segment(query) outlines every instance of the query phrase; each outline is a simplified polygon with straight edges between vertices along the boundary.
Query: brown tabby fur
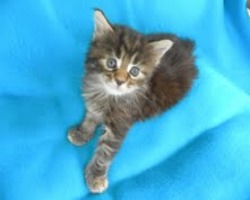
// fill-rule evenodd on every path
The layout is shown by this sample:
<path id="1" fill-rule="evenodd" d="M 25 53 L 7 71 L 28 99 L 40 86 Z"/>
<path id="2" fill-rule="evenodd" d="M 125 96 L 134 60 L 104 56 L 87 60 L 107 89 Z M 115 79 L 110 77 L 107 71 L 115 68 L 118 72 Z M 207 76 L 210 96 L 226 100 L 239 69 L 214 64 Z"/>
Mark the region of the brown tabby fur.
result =
<path id="1" fill-rule="evenodd" d="M 91 138 L 96 126 L 100 123 L 104 124 L 106 130 L 100 141 L 94 157 L 87 167 L 86 172 L 86 178 L 87 184 L 90 190 L 95 193 L 104 191 L 107 187 L 107 173 L 112 159 L 119 149 L 121 144 L 129 129 L 136 121 L 143 120 L 161 113 L 165 111 L 183 98 L 189 90 L 197 72 L 194 62 L 193 51 L 194 46 L 193 42 L 187 39 L 182 39 L 170 34 L 162 34 L 144 35 L 136 31 L 124 26 L 110 24 L 106 19 L 113 31 L 93 39 L 85 62 L 86 72 L 84 79 L 83 90 L 87 108 L 88 111 L 84 120 L 80 125 L 70 130 L 68 137 L 71 142 L 77 145 L 81 145 Z M 129 94 L 115 96 L 109 94 L 99 85 L 95 87 L 98 81 L 97 75 L 103 75 L 107 80 L 120 79 L 124 79 L 129 87 L 135 85 L 139 88 Z M 149 46 L 150 43 L 167 39 L 173 41 L 173 45 L 158 61 L 156 55 Z M 99 59 L 111 56 L 113 51 L 118 58 L 123 58 L 120 69 L 113 71 L 107 71 Z M 145 76 L 143 79 L 133 79 L 129 77 L 126 69 L 128 64 L 132 59 L 134 64 L 139 62 L 142 67 L 141 69 Z"/>

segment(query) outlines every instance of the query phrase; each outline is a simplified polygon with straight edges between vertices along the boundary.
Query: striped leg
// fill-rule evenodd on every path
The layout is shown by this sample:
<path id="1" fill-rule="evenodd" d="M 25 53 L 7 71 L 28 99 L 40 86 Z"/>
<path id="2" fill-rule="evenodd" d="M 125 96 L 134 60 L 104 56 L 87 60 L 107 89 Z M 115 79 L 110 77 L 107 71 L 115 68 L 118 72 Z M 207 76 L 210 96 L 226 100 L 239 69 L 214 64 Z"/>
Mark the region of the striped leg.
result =
<path id="1" fill-rule="evenodd" d="M 96 193 L 100 193 L 104 191 L 108 186 L 108 184 L 107 175 L 110 164 L 114 156 L 119 149 L 123 139 L 123 137 L 117 137 L 111 130 L 107 128 L 105 133 L 101 138 L 97 149 L 93 158 L 88 165 L 86 169 L 86 181 L 89 188 L 91 192 Z"/>
<path id="2" fill-rule="evenodd" d="M 68 134 L 68 138 L 71 143 L 75 145 L 79 146 L 84 144 L 91 139 L 95 130 L 97 126 L 100 122 L 100 118 L 96 116 L 89 112 L 88 111 L 83 121 L 80 125 L 76 126 L 69 130 Z"/>

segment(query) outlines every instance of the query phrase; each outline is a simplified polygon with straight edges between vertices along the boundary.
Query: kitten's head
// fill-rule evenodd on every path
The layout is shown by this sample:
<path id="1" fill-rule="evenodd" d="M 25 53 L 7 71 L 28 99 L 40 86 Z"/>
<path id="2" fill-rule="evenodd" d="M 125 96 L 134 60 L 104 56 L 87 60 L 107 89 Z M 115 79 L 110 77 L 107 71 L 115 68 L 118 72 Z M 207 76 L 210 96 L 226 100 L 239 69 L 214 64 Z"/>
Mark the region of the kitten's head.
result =
<path id="1" fill-rule="evenodd" d="M 164 54 L 170 49 L 174 42 L 166 39 L 157 41 L 149 42 L 145 36 L 127 27 L 115 25 L 111 24 L 100 10 L 96 10 L 94 14 L 95 29 L 92 44 L 86 60 L 87 72 L 95 76 L 95 81 L 97 81 L 103 85 L 103 90 L 110 95 L 122 95 L 131 93 L 141 88 L 146 88 L 149 80 Z"/>

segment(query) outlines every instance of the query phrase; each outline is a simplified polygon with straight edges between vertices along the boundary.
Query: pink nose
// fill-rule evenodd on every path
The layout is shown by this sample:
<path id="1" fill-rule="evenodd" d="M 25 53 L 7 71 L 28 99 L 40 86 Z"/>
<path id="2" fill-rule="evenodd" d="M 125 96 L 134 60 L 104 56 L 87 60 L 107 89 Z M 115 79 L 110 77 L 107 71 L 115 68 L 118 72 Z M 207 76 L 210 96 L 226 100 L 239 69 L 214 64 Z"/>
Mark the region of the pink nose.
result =
<path id="1" fill-rule="evenodd" d="M 115 79 L 116 82 L 118 86 L 119 86 L 124 83 L 124 81 L 117 79 Z"/>

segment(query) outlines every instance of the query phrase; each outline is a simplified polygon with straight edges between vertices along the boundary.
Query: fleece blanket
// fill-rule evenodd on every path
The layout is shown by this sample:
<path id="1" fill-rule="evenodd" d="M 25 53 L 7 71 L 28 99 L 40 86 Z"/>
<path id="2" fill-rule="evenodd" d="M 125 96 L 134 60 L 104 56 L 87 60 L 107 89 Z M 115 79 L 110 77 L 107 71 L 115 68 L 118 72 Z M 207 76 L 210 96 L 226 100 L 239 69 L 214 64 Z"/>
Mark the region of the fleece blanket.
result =
<path id="1" fill-rule="evenodd" d="M 207 200 L 250 200 L 250 56 L 250 20 L 247 14 L 245 0 L 156 0 L 152 1 L 112 0 L 76 0 L 72 1 L 50 0 L 1 0 L 0 5 L 0 200 L 73 200 L 88 199 L 106 200 L 113 199 L 126 200 L 130 199 Z M 128 25 L 144 33 L 171 32 L 183 37 L 192 38 L 196 43 L 196 63 L 200 73 L 191 90 L 183 100 L 171 109 L 160 116 L 151 119 L 143 123 L 137 123 L 131 129 L 120 151 L 117 155 L 110 170 L 110 185 L 107 191 L 100 195 L 93 195 L 88 192 L 83 176 L 83 170 L 94 151 L 101 128 L 97 132 L 95 139 L 83 147 L 72 146 L 66 139 L 68 127 L 78 123 L 84 115 L 85 109 L 81 94 L 81 79 L 84 72 L 83 62 L 93 30 L 93 8 L 101 8 L 112 22 Z"/>

